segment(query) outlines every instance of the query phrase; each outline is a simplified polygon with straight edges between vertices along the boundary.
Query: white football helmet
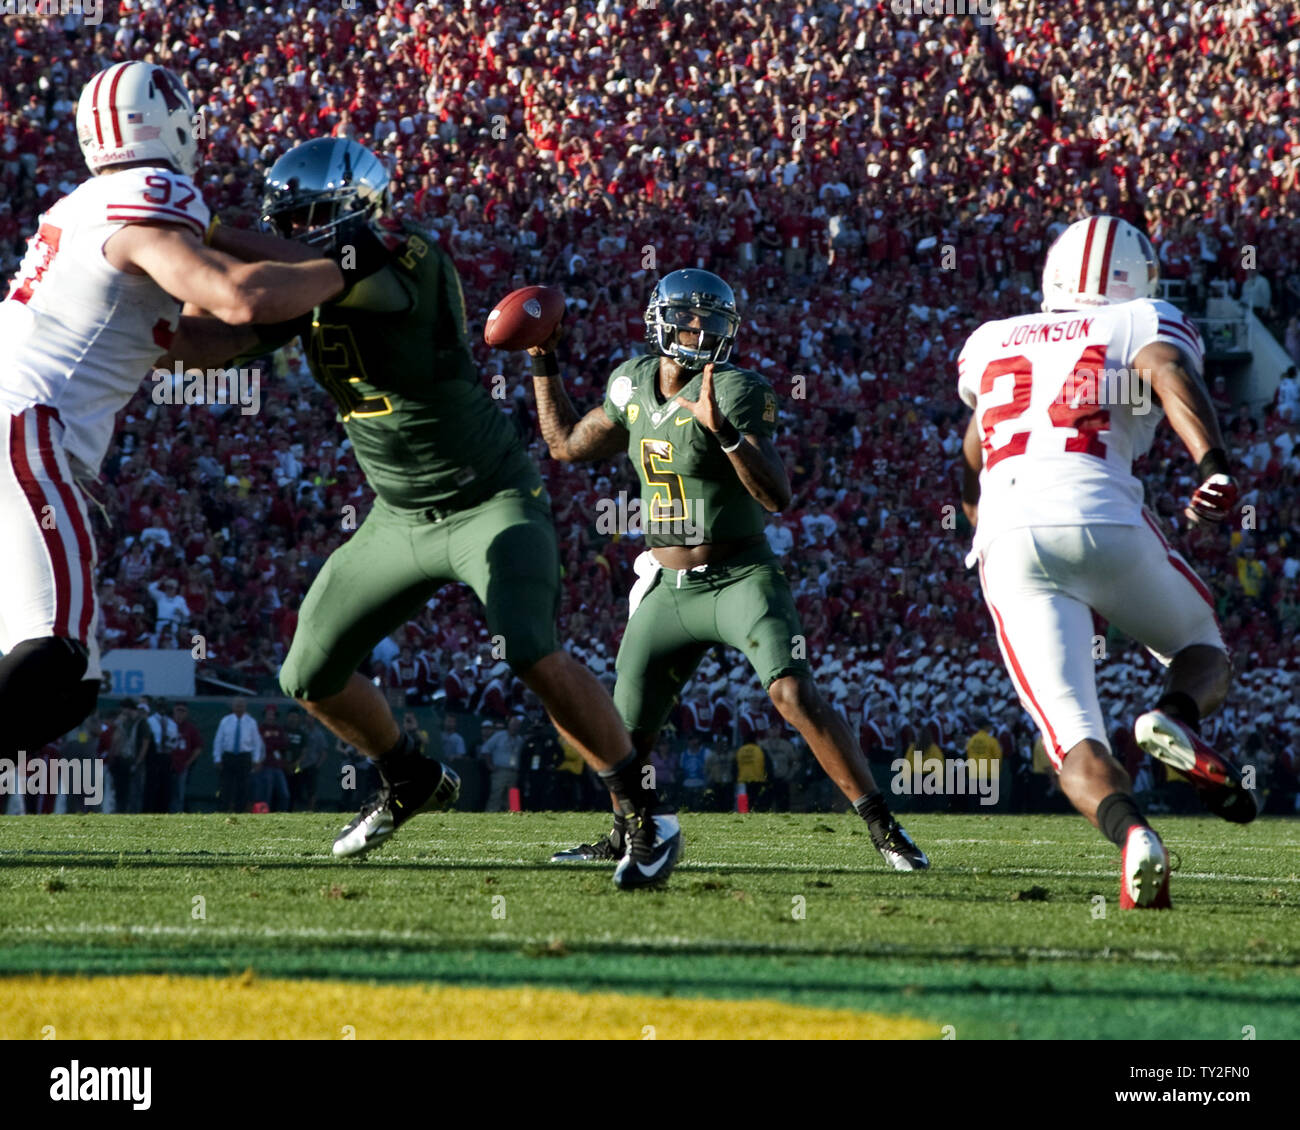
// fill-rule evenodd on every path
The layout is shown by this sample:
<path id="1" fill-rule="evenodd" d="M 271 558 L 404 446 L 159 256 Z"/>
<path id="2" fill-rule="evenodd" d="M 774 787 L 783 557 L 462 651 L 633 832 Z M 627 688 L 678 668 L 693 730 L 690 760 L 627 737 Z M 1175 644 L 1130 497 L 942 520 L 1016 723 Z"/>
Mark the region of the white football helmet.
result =
<path id="1" fill-rule="evenodd" d="M 111 65 L 89 81 L 80 95 L 76 119 L 78 138 L 87 165 L 93 173 L 112 165 L 144 160 L 172 163 L 179 172 L 191 177 L 198 169 L 199 150 L 194 131 L 195 107 L 179 79 L 171 72 L 155 64 L 134 61 Z"/>
<path id="2" fill-rule="evenodd" d="M 1155 297 L 1159 275 L 1159 263 L 1152 245 L 1146 236 L 1130 223 L 1114 216 L 1102 215 L 1077 221 L 1062 232 L 1047 253 L 1042 280 L 1042 311 L 1048 312 L 1080 309 Z"/>

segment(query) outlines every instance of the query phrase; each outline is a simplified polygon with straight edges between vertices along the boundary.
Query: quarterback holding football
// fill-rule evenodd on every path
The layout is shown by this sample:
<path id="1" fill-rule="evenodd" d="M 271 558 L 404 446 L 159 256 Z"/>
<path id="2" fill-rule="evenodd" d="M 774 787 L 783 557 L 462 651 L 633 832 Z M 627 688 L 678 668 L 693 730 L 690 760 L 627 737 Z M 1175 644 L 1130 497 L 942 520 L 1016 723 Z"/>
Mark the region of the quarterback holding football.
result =
<path id="1" fill-rule="evenodd" d="M 640 482 L 642 513 L 649 515 L 647 549 L 637 560 L 627 628 L 618 651 L 614 698 L 645 768 L 677 695 L 711 646 L 722 643 L 743 653 L 783 718 L 802 735 L 822 767 L 867 825 L 873 845 L 888 865 L 899 871 L 927 870 L 929 861 L 892 814 L 849 725 L 821 695 L 799 642 L 805 635 L 788 581 L 764 534 L 765 515 L 788 506 L 792 489 L 772 437 L 777 429 L 777 394 L 760 374 L 729 363 L 740 321 L 733 289 L 712 272 L 686 268 L 666 274 L 655 286 L 644 316 L 651 352 L 624 362 L 611 373 L 603 405 L 580 417 L 565 392 L 552 342 L 531 351 L 542 434 L 553 457 L 565 462 L 596 460 L 627 451 Z M 619 859 L 627 832 L 617 807 L 611 832 L 595 842 L 556 853 L 555 861 Z M 675 814 L 666 809 L 657 813 L 656 851 L 672 851 L 681 831 Z M 634 858 L 619 867 L 642 866 Z"/>

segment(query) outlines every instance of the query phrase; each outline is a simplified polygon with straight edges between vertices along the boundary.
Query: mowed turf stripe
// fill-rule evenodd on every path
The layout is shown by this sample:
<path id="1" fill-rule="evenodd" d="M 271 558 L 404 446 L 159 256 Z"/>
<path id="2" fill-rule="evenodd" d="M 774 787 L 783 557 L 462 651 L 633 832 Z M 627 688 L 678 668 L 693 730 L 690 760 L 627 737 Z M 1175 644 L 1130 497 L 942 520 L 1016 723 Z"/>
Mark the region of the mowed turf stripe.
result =
<path id="1" fill-rule="evenodd" d="M 108 938 L 117 944 L 179 939 L 199 947 L 214 939 L 229 939 L 246 946 L 261 946 L 268 942 L 313 945 L 329 942 L 344 942 L 372 947 L 410 947 L 414 942 L 422 950 L 442 949 L 419 932 L 361 928 L 287 927 L 264 926 L 256 929 L 236 927 L 84 923 L 68 926 L 0 928 L 0 974 L 56 970 L 45 964 L 56 947 L 77 947 L 79 939 L 89 936 Z M 1108 949 L 1103 952 L 1079 948 L 1008 946 L 897 945 L 876 942 L 871 948 L 871 957 L 913 959 L 1019 960 L 1111 963 L 1120 959 L 1131 962 L 1176 965 L 1186 962 L 1183 954 L 1152 949 Z M 563 953 L 587 953 L 712 955 L 724 950 L 736 956 L 862 957 L 862 946 L 825 946 L 815 950 L 716 938 L 642 937 L 626 933 L 584 943 L 561 943 Z M 537 952 L 555 944 L 556 937 L 521 937 L 504 935 L 484 938 L 479 947 L 486 952 Z M 1236 965 L 1291 969 L 1300 965 L 1294 957 L 1241 954 Z M 29 969 L 13 956 L 27 951 L 19 938 L 41 939 L 40 959 Z M 85 972 L 113 972 L 96 963 Z"/>
<path id="2" fill-rule="evenodd" d="M 266 980 L 246 975 L 228 978 L 189 978 L 176 976 L 96 977 L 20 977 L 0 981 L 5 1003 L 4 1038 L 39 1039 L 52 1027 L 58 1039 L 824 1039 L 883 1040 L 938 1038 L 938 1026 L 916 1019 L 759 1001 L 680 999 L 534 988 L 504 989 L 368 984 L 353 982 Z"/>
<path id="3" fill-rule="evenodd" d="M 1143 1039 L 1240 1039 L 1247 1025 L 1262 1039 L 1300 1039 L 1300 981 L 1291 970 L 1254 971 L 1250 976 L 1137 967 L 1120 962 L 964 962 L 830 957 L 692 956 L 687 967 L 671 954 L 568 953 L 559 945 L 525 952 L 421 951 L 418 946 L 378 949 L 367 947 L 295 949 L 277 945 L 232 945 L 219 951 L 196 952 L 183 946 L 67 947 L 26 945 L 0 950 L 0 973 L 91 973 L 111 976 L 184 972 L 197 977 L 236 978 L 248 968 L 261 978 L 418 983 L 522 992 L 537 988 L 653 997 L 657 994 L 706 1002 L 776 1000 L 796 1006 L 922 1018 L 937 1027 L 954 1024 L 958 1038 Z"/>

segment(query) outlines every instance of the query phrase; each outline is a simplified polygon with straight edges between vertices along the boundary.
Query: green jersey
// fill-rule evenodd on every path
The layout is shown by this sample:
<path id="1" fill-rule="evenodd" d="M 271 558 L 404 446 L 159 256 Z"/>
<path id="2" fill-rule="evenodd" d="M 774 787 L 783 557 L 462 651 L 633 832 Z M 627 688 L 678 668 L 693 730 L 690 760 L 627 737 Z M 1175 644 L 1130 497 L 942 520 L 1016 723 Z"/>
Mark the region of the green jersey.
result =
<path id="1" fill-rule="evenodd" d="M 394 273 L 411 300 L 407 309 L 389 313 L 364 307 L 367 279 L 356 288 L 356 304 L 326 304 L 316 309 L 305 342 L 311 374 L 334 398 L 359 464 L 372 488 L 386 503 L 401 509 L 463 510 L 508 487 L 541 482 L 539 474 L 511 422 L 481 383 L 467 341 L 465 304 L 459 277 L 449 256 L 416 226 L 407 224 L 407 240 L 383 274 Z"/>
<path id="2" fill-rule="evenodd" d="M 731 541 L 763 534 L 766 512 L 748 492 L 716 440 L 675 397 L 664 400 L 659 395 L 659 356 L 640 356 L 620 364 L 610 376 L 603 408 L 608 417 L 629 431 L 629 454 L 641 483 L 641 518 L 649 546 L 674 546 Z M 725 417 L 741 432 L 769 438 L 775 430 L 777 402 L 773 387 L 757 373 L 727 365 L 715 367 L 713 377 L 716 400 Z M 703 373 L 695 375 L 679 392 L 691 402 L 699 398 Z"/>

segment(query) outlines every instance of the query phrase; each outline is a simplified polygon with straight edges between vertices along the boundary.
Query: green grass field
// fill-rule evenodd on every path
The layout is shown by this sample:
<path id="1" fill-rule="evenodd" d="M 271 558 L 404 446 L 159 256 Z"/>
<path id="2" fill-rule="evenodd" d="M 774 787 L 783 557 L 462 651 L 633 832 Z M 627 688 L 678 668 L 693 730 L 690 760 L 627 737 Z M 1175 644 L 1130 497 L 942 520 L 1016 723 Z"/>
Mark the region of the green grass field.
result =
<path id="1" fill-rule="evenodd" d="M 1248 1025 L 1262 1038 L 1300 1038 L 1300 823 L 1266 818 L 1245 829 L 1207 818 L 1165 818 L 1156 822 L 1174 854 L 1173 912 L 1120 912 L 1117 851 L 1075 816 L 911 815 L 907 827 L 932 856 L 933 871 L 912 876 L 885 871 L 860 822 L 845 815 L 687 815 L 687 852 L 667 889 L 626 894 L 613 889 L 608 866 L 551 866 L 548 852 L 598 832 L 599 814 L 451 815 L 422 816 L 366 861 L 333 861 L 328 846 L 343 818 L 332 815 L 0 818 L 0 975 L 161 973 L 321 980 L 512 989 L 518 986 L 651 997 L 782 1002 L 924 1020 L 933 1036 L 950 1024 L 958 1038 L 1240 1038 Z M 0 1035 L 21 1035 L 38 1017 L 2 1019 Z"/>

